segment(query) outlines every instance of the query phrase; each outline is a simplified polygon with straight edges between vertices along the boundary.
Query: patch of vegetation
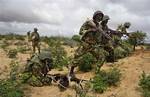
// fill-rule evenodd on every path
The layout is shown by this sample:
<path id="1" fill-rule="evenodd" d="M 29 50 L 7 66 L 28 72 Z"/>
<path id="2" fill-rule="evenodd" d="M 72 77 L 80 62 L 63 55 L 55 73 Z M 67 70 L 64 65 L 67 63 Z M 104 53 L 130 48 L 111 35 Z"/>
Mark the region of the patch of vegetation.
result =
<path id="1" fill-rule="evenodd" d="M 17 50 L 16 49 L 12 49 L 8 51 L 8 54 L 7 54 L 9 58 L 16 58 L 17 54 Z"/>
<path id="2" fill-rule="evenodd" d="M 150 97 L 150 74 L 145 74 L 145 73 L 144 71 L 140 77 L 139 85 L 141 89 L 141 91 L 143 95 L 143 97 Z"/>
<path id="3" fill-rule="evenodd" d="M 65 66 L 69 64 L 69 62 L 70 58 L 67 57 L 67 53 L 63 47 L 60 45 L 62 45 L 62 41 L 58 40 L 55 40 L 58 38 L 54 39 L 56 38 L 52 39 L 54 38 L 48 38 L 44 41 L 49 45 L 49 51 L 51 52 L 53 60 L 54 68 L 58 68 L 60 70 L 64 69 L 63 68 L 63 66 Z"/>
<path id="4" fill-rule="evenodd" d="M 126 56 L 128 56 L 133 50 L 132 45 L 127 42 L 129 41 L 122 41 L 121 46 L 126 52 Z"/>
<path id="5" fill-rule="evenodd" d="M 23 48 L 22 46 L 17 48 L 17 52 L 19 52 L 25 54 L 27 50 L 28 51 L 30 50 L 28 49 L 24 46 Z"/>
<path id="6" fill-rule="evenodd" d="M 79 65 L 79 70 L 85 72 L 92 70 L 92 66 L 94 63 L 96 59 L 95 58 L 92 54 L 88 53 L 86 54 L 85 54 L 78 60 L 79 62 L 78 61 Z"/>
<path id="7" fill-rule="evenodd" d="M 89 96 L 88 91 L 84 89 L 80 89 L 82 88 L 76 85 L 74 85 L 73 88 L 74 89 L 76 93 L 76 97 L 96 97 L 94 96 Z M 68 97 L 72 97 L 74 96 L 68 95 Z"/>
<path id="8" fill-rule="evenodd" d="M 10 79 L 13 80 L 17 80 L 18 77 L 20 72 L 19 69 L 19 63 L 16 61 L 11 61 L 10 65 L 9 63 L 10 70 L 11 68 L 10 75 Z"/>
<path id="9" fill-rule="evenodd" d="M 0 39 L 3 38 L 6 40 L 11 40 L 15 39 L 20 40 L 25 40 L 24 36 L 25 38 L 25 36 L 12 33 L 7 33 L 9 34 L 1 35 L 0 34 Z"/>
<path id="10" fill-rule="evenodd" d="M 9 45 L 5 44 L 1 44 L 3 45 L 0 45 L 0 48 L 5 49 L 7 49 L 5 48 Z"/>
<path id="11" fill-rule="evenodd" d="M 54 68 L 60 68 L 58 69 L 62 70 L 62 67 L 68 65 L 69 59 L 68 57 L 67 59 L 67 54 L 63 47 L 60 46 L 59 43 L 55 46 L 50 48 L 52 49 L 51 50 L 53 58 L 53 62 L 54 66 L 53 64 Z"/>
<path id="12" fill-rule="evenodd" d="M 146 43 L 148 44 L 144 44 L 144 45 L 146 48 L 146 50 L 150 50 L 150 44 Z"/>
<path id="13" fill-rule="evenodd" d="M 110 70 L 106 72 L 107 71 L 101 71 L 98 73 L 96 75 L 92 80 L 91 85 L 92 83 L 92 88 L 95 92 L 102 93 L 107 90 L 108 87 L 112 86 L 116 86 L 118 83 L 119 82 L 120 82 L 121 75 L 120 70 L 116 69 L 118 68 L 112 68 L 114 69 L 110 69 Z"/>
<path id="14" fill-rule="evenodd" d="M 13 44 L 17 46 L 27 45 L 24 41 L 17 41 L 17 42 Z"/>
<path id="15" fill-rule="evenodd" d="M 67 40 L 66 39 L 63 43 L 63 45 L 70 46 L 72 48 L 79 45 L 79 43 L 71 39 Z"/>
<path id="16" fill-rule="evenodd" d="M 1 41 L 4 37 L 5 36 L 0 34 L 0 39 Z"/>
<path id="17" fill-rule="evenodd" d="M 15 35 L 16 34 L 11 33 L 7 33 L 9 34 L 4 35 L 5 40 L 13 40 Z"/>
<path id="18" fill-rule="evenodd" d="M 124 58 L 127 54 L 127 52 L 121 47 L 119 46 L 115 48 L 114 51 L 114 55 L 115 59 L 117 59 Z"/>
<path id="19" fill-rule="evenodd" d="M 19 74 L 18 69 L 19 69 L 18 62 L 12 61 L 10 65 L 11 72 L 10 73 L 10 78 L 4 80 L 0 80 L 0 97 L 23 97 L 24 96 L 23 87 L 19 80 L 17 78 Z"/>
<path id="20" fill-rule="evenodd" d="M 108 87 L 106 83 L 101 76 L 97 75 L 93 78 L 92 83 L 92 88 L 95 92 L 100 93 L 104 93 L 102 92 L 106 91 L 107 87 Z"/>
<path id="21" fill-rule="evenodd" d="M 147 36 L 146 33 L 145 33 L 141 31 L 137 31 L 132 33 L 131 34 L 128 40 L 131 45 L 133 45 L 133 50 L 135 50 L 135 47 L 138 45 L 143 44 L 146 37 Z"/>
<path id="22" fill-rule="evenodd" d="M 15 81 L 13 81 L 9 79 L 5 80 L 0 80 L 0 97 L 23 97 L 24 95 L 23 91 L 20 85 L 21 84 L 19 84 Z"/>
<path id="23" fill-rule="evenodd" d="M 78 35 L 73 35 L 72 37 L 72 41 L 73 40 L 77 42 L 80 42 L 80 36 Z"/>
<path id="24" fill-rule="evenodd" d="M 133 50 L 132 46 L 129 42 L 128 40 L 122 40 L 117 36 L 113 36 L 114 44 L 114 55 L 115 59 L 118 59 L 123 58 L 129 55 Z"/>
<path id="25" fill-rule="evenodd" d="M 16 34 L 14 36 L 16 40 L 20 40 L 24 41 L 25 40 L 25 36 Z"/>

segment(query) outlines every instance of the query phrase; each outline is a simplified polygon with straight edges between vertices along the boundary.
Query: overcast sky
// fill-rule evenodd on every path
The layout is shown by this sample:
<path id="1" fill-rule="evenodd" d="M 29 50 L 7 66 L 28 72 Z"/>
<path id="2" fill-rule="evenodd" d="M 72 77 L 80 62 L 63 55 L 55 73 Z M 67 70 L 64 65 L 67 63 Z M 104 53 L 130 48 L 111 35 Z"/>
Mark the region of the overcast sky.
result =
<path id="1" fill-rule="evenodd" d="M 132 26 L 129 30 L 132 31 L 141 30 L 145 32 L 150 36 L 150 8 L 149 3 L 150 5 L 150 0 L 0 0 L 0 33 L 6 33 L 13 32 L 22 34 L 26 34 L 27 31 L 33 31 L 33 28 L 36 27 L 38 28 L 41 35 L 56 35 L 71 36 L 74 34 L 78 34 L 80 27 L 87 19 L 87 18 L 91 18 L 93 14 L 96 10 L 101 10 L 105 14 L 109 15 L 110 16 L 109 27 L 113 29 L 116 29 L 118 24 L 123 23 L 127 21 L 131 22 Z"/>

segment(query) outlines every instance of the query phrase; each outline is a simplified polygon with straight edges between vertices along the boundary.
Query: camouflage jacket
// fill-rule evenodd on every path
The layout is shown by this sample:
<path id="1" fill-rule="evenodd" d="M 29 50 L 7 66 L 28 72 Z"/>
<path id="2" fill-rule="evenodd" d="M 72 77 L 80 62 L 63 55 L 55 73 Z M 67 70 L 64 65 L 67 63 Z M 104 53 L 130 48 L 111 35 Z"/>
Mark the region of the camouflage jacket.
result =
<path id="1" fill-rule="evenodd" d="M 32 32 L 31 35 L 31 41 L 40 41 L 40 37 L 38 32 Z"/>
<path id="2" fill-rule="evenodd" d="M 107 25 L 103 26 L 102 27 L 102 28 L 104 32 L 105 33 L 109 35 L 111 35 L 111 31 L 110 33 L 109 29 Z M 102 36 L 102 44 L 107 44 L 109 41 L 109 39 L 108 39 L 104 36 Z"/>
<path id="3" fill-rule="evenodd" d="M 81 36 L 81 41 L 83 41 L 87 43 L 93 44 L 97 42 L 100 42 L 101 40 L 101 36 L 102 36 L 100 32 L 103 31 L 101 25 L 99 24 L 94 23 L 93 20 L 87 20 L 81 27 L 79 33 Z"/>
<path id="4" fill-rule="evenodd" d="M 126 34 L 127 32 L 126 28 L 122 25 L 120 25 L 119 27 L 118 25 L 117 31 L 121 32 Z"/>

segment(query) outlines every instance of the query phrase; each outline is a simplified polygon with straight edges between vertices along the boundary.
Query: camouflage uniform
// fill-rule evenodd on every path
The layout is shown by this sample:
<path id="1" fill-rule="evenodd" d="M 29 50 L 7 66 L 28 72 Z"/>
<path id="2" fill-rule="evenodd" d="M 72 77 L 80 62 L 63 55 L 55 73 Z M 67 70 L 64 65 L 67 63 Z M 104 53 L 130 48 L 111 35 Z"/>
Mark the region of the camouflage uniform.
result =
<path id="1" fill-rule="evenodd" d="M 30 40 L 30 31 L 28 31 L 27 34 L 27 39 L 29 43 Z"/>
<path id="2" fill-rule="evenodd" d="M 102 37 L 102 43 L 104 46 L 104 51 L 105 49 L 108 53 L 109 51 L 109 55 L 106 57 L 106 61 L 109 62 L 114 62 L 114 57 L 113 44 L 111 43 L 112 41 L 103 36 Z M 106 15 L 105 14 L 101 23 L 103 31 L 109 35 L 111 35 L 112 34 L 110 30 L 107 25 L 109 18 L 110 20 L 109 16 Z"/>
<path id="3" fill-rule="evenodd" d="M 100 50 L 98 46 L 97 48 L 98 45 L 101 41 L 102 34 L 100 33 L 103 31 L 101 25 L 98 23 L 102 20 L 103 16 L 103 13 L 100 11 L 96 11 L 93 16 L 93 19 L 91 20 L 87 20 L 81 27 L 79 33 L 81 36 L 81 43 L 79 47 L 76 51 L 74 57 L 73 63 L 71 64 L 73 64 L 72 68 L 76 67 L 78 64 L 78 60 L 80 57 L 88 52 L 90 53 L 97 59 L 97 63 L 99 63 L 98 61 L 102 61 L 101 58 L 103 58 L 99 56 L 100 54 L 99 55 Z M 70 71 L 73 72 L 73 69 Z M 101 16 L 99 17 L 96 16 Z M 100 19 L 97 19 L 98 18 Z"/>
<path id="4" fill-rule="evenodd" d="M 123 26 L 122 24 L 118 26 L 117 31 L 122 32 L 120 33 L 124 34 L 128 35 L 127 30 L 131 25 L 130 22 L 125 22 Z"/>
<path id="5" fill-rule="evenodd" d="M 31 38 L 33 50 L 34 54 L 35 52 L 35 48 L 37 47 L 39 54 L 40 52 L 40 43 L 39 45 L 40 41 L 40 37 L 37 31 L 39 30 L 36 28 L 34 28 L 34 32 L 31 33 Z"/>
<path id="6" fill-rule="evenodd" d="M 34 85 L 31 83 L 34 83 L 35 79 L 36 79 L 35 85 L 33 86 L 41 86 L 41 84 L 46 85 L 46 84 L 50 84 L 51 82 L 51 78 L 49 78 L 47 74 L 53 67 L 53 61 L 51 55 L 51 53 L 46 51 L 44 52 L 39 53 L 41 54 L 33 54 L 30 59 L 28 59 L 25 69 L 24 74 L 29 74 L 30 76 L 26 78 L 26 81 L 30 83 L 28 84 Z M 32 79 L 33 75 L 35 77 L 34 80 L 34 81 L 32 81 L 33 77 Z M 40 82 L 41 83 L 36 83 L 36 82 Z"/>

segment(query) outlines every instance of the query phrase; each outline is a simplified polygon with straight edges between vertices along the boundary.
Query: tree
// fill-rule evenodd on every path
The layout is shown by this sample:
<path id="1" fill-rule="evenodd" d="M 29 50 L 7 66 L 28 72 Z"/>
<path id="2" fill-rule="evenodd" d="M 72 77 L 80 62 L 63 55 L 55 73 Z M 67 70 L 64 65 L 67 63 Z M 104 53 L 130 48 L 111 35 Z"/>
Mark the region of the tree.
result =
<path id="1" fill-rule="evenodd" d="M 145 33 L 141 31 L 135 31 L 137 32 L 133 32 L 130 34 L 129 41 L 130 44 L 133 45 L 133 49 L 135 50 L 135 47 L 140 44 L 144 43 L 144 41 L 146 37 L 146 33 Z"/>

